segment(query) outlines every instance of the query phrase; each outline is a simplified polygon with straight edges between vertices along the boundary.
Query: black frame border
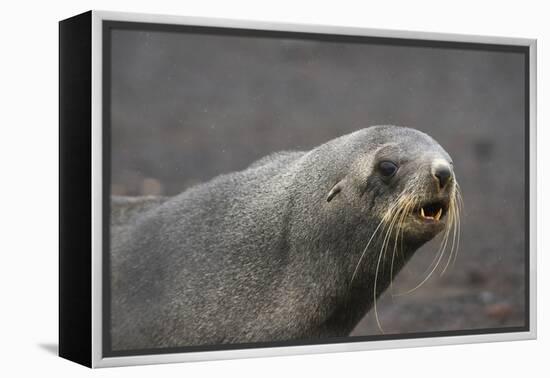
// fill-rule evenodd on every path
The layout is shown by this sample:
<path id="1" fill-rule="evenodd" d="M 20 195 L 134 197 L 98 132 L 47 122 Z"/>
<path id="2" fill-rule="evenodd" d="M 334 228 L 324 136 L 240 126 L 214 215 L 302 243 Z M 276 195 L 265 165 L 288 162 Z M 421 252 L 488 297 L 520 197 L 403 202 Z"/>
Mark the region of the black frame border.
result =
<path id="1" fill-rule="evenodd" d="M 92 11 L 84 13 L 59 22 L 59 261 L 59 356 L 86 366 L 92 367 L 92 273 L 91 264 L 92 250 L 91 246 L 92 208 L 91 172 L 92 168 L 92 122 L 91 118 L 92 100 L 91 88 L 92 84 L 92 51 L 91 47 L 92 35 Z"/>
<path id="2" fill-rule="evenodd" d="M 186 25 L 104 20 L 101 27 L 103 48 L 102 55 L 102 103 L 103 109 L 102 120 L 103 142 L 102 146 L 103 162 L 103 200 L 102 209 L 103 213 L 102 272 L 102 357 L 115 357 L 211 351 L 302 346 L 387 340 L 399 340 L 425 338 L 509 333 L 530 331 L 530 172 L 530 91 L 531 87 L 530 46 L 474 42 L 460 42 L 420 39 L 379 37 L 288 31 L 280 31 L 223 27 Z M 525 248 L 524 273 L 525 279 L 524 308 L 525 326 L 425 332 L 413 333 L 339 337 L 323 339 L 278 341 L 268 342 L 190 346 L 112 351 L 111 346 L 110 323 L 110 227 L 111 131 L 110 117 L 111 111 L 111 30 L 124 30 L 187 33 L 249 37 L 300 39 L 324 41 L 384 45 L 490 51 L 521 53 L 524 57 L 525 77 L 524 125 L 525 193 Z"/>

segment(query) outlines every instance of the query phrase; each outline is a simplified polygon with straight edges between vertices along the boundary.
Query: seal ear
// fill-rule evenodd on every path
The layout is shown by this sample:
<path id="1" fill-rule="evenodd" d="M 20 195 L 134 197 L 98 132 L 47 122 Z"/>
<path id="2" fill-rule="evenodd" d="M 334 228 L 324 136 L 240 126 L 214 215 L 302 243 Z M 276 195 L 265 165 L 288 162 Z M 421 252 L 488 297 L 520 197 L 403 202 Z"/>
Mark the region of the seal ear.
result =
<path id="1" fill-rule="evenodd" d="M 326 202 L 330 202 L 338 193 L 340 193 L 344 186 L 345 180 L 344 178 L 343 180 L 342 180 L 335 184 L 329 192 L 326 199 L 328 201 Z"/>

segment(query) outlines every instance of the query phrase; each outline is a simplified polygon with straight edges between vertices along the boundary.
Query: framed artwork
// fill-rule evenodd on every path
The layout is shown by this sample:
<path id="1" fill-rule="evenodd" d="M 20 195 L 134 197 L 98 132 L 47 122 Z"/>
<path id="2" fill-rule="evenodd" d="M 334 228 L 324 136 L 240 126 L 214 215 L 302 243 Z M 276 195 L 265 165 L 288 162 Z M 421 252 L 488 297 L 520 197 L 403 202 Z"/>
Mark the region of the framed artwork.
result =
<path id="1" fill-rule="evenodd" d="M 536 338 L 535 276 L 536 166 L 536 40 L 442 34 L 91 11 L 60 22 L 60 350 L 61 356 L 90 367 L 112 366 L 523 339 Z"/>

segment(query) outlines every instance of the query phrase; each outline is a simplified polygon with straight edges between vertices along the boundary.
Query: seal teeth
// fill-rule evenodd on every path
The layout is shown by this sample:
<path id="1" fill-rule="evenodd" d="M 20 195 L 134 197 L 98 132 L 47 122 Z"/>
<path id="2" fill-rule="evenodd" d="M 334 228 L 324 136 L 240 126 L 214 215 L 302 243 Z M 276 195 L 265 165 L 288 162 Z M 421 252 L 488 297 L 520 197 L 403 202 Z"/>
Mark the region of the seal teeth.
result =
<path id="1" fill-rule="evenodd" d="M 443 213 L 443 208 L 441 207 L 439 207 L 437 213 L 434 214 L 432 210 L 431 209 L 425 210 L 424 207 L 421 207 L 420 210 L 420 216 L 425 219 L 427 219 L 439 221 Z M 429 215 L 426 215 L 426 211 L 427 211 Z"/>
<path id="2" fill-rule="evenodd" d="M 435 219 L 438 220 L 439 220 L 442 214 L 442 208 L 439 208 L 439 210 L 435 216 Z"/>

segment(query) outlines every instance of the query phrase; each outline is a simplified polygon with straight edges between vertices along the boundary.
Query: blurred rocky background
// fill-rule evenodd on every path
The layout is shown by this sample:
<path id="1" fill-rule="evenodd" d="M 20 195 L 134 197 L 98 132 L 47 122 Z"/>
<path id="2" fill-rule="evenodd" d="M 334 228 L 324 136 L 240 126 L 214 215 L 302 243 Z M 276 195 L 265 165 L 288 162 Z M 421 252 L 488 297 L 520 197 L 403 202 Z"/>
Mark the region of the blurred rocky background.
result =
<path id="1" fill-rule="evenodd" d="M 188 33 L 150 32 L 131 30 L 114 30 L 112 42 L 112 193 L 122 195 L 174 195 L 197 183 L 208 180 L 219 174 L 242 169 L 255 160 L 274 151 L 293 149 L 306 150 L 339 136 L 370 125 L 393 124 L 413 127 L 432 135 L 452 155 L 465 202 L 459 255 L 454 266 L 441 277 L 438 271 L 421 288 L 406 296 L 393 296 L 389 289 L 378 302 L 379 317 L 385 333 L 398 333 L 522 326 L 525 320 L 524 177 L 524 61 L 521 53 L 354 43 L 339 43 L 299 39 Z M 393 293 L 406 291 L 421 282 L 439 244 L 439 238 L 420 249 L 394 282 Z M 356 328 L 354 335 L 381 334 L 371 311 Z"/>

